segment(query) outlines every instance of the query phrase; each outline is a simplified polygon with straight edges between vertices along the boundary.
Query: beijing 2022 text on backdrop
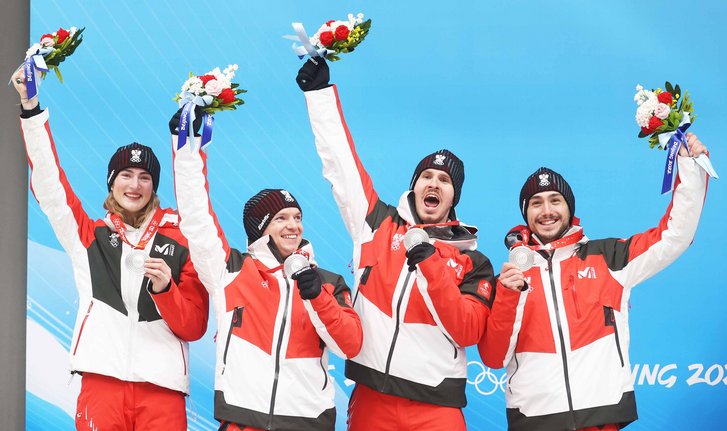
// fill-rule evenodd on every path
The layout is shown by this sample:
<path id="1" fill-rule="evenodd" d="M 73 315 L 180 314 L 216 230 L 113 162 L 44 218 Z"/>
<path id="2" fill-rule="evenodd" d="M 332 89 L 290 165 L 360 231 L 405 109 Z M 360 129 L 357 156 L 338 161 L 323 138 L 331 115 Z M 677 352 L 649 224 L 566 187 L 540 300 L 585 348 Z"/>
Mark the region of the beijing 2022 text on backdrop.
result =
<path id="1" fill-rule="evenodd" d="M 41 88 L 41 106 L 49 108 L 59 159 L 90 216 L 103 217 L 106 165 L 115 147 L 135 141 L 152 146 L 163 164 L 159 192 L 163 206 L 175 206 L 167 121 L 177 108 L 172 98 L 190 71 L 199 74 L 234 62 L 239 65 L 237 80 L 248 91 L 242 109 L 217 115 L 213 142 L 209 150 L 209 179 L 213 205 L 232 245 L 243 249 L 246 240 L 241 220 L 243 203 L 262 187 L 288 188 L 302 203 L 306 238 L 316 245 L 318 263 L 353 280 L 348 266 L 352 248 L 315 151 L 303 95 L 293 80 L 301 64 L 282 35 L 292 34 L 291 21 L 302 21 L 311 34 L 325 21 L 361 11 L 374 22 L 369 37 L 354 53 L 331 65 L 332 82 L 338 85 L 343 108 L 362 160 L 383 200 L 393 203 L 408 185 L 414 166 L 423 155 L 446 146 L 466 161 L 466 179 L 457 213 L 463 221 L 480 227 L 479 247 L 498 269 L 508 256 L 502 238 L 509 228 L 522 222 L 516 199 L 525 177 L 542 165 L 560 171 L 574 188 L 579 216 L 589 238 L 623 237 L 655 226 L 671 199 L 659 194 L 666 153 L 649 149 L 646 140 L 638 139 L 633 97 L 637 83 L 653 89 L 670 80 L 691 92 L 698 117 L 691 130 L 709 147 L 716 170 L 726 176 L 727 61 L 723 45 L 727 38 L 727 4 L 720 0 L 691 2 L 475 1 L 322 2 L 223 0 L 217 2 L 32 0 L 30 42 L 61 26 L 86 27 L 84 43 L 63 66 L 64 85 L 50 75 Z M 691 248 L 670 267 L 634 289 L 631 301 L 632 366 L 640 419 L 629 430 L 718 429 L 727 424 L 727 313 L 725 187 L 724 180 L 712 181 L 697 235 Z M 78 304 L 69 262 L 34 198 L 29 207 L 28 279 L 27 430 L 71 430 L 80 378 L 70 378 L 67 356 Z M 470 430 L 505 430 L 504 371 L 484 369 L 475 348 L 469 350 L 468 404 L 464 411 Z M 192 395 L 187 402 L 190 431 L 217 430 L 213 416 L 214 318 L 206 335 L 191 350 Z M 346 403 L 353 385 L 344 378 L 342 360 L 333 357 L 331 369 L 337 388 L 338 430 L 345 430 Z"/>

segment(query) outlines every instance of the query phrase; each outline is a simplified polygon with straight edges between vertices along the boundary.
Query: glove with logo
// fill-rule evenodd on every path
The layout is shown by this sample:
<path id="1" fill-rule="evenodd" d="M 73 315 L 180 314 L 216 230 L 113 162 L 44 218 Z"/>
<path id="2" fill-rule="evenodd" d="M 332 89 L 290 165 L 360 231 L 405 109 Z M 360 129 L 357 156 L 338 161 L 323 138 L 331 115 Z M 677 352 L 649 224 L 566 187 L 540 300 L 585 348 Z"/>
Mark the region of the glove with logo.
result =
<path id="1" fill-rule="evenodd" d="M 427 242 L 423 242 L 413 247 L 406 252 L 407 260 L 407 264 L 409 267 L 409 271 L 413 271 L 416 270 L 416 265 L 423 261 L 435 253 L 436 249 L 433 245 Z"/>
<path id="2" fill-rule="evenodd" d="M 200 136 L 198 133 L 202 125 L 203 107 L 196 105 L 194 109 L 195 119 L 192 125 L 195 136 Z M 179 125 L 181 119 L 182 107 L 173 115 L 169 122 L 170 132 L 174 135 L 178 135 L 178 131 Z"/>
<path id="3" fill-rule="evenodd" d="M 304 300 L 310 300 L 318 297 L 322 289 L 322 282 L 318 273 L 313 268 L 309 268 L 298 272 L 291 276 L 292 279 L 297 281 L 297 284 L 300 296 Z"/>
<path id="4" fill-rule="evenodd" d="M 301 89 L 305 91 L 319 90 L 330 86 L 329 82 L 330 78 L 329 68 L 324 58 L 320 57 L 315 57 L 306 61 L 300 69 L 296 78 L 296 81 Z"/>

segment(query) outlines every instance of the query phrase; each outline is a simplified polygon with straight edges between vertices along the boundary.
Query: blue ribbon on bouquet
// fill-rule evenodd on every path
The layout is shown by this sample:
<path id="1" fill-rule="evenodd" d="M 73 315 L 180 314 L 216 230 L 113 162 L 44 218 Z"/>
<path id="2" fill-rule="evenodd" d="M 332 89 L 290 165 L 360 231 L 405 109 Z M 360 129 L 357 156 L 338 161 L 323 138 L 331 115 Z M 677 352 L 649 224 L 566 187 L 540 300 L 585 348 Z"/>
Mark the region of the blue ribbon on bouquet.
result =
<path id="1" fill-rule="evenodd" d="M 186 143 L 188 138 L 193 141 L 194 136 L 192 125 L 196 118 L 194 107 L 199 106 L 203 107 L 211 105 L 214 99 L 213 96 L 208 95 L 202 96 L 195 95 L 186 91 L 180 94 L 179 106 L 183 107 L 180 119 L 178 134 L 178 141 L 177 150 L 181 149 Z M 212 115 L 204 113 L 202 119 L 203 127 L 202 140 L 200 148 L 203 148 L 211 142 L 214 122 Z M 190 149 L 193 149 L 193 145 L 190 145 Z"/>
<path id="2" fill-rule="evenodd" d="M 42 81 L 40 72 L 48 72 L 49 69 L 44 60 L 44 56 L 52 52 L 54 48 L 40 47 L 36 45 L 35 53 L 28 55 L 22 66 L 24 70 L 28 99 L 31 99 L 37 96 L 39 87 Z M 30 52 L 33 48 L 31 46 Z"/>
<path id="3" fill-rule="evenodd" d="M 667 153 L 667 157 L 665 167 L 661 193 L 664 194 L 672 191 L 673 187 L 674 172 L 676 171 L 676 157 L 681 146 L 683 145 L 689 151 L 685 134 L 691 123 L 687 122 L 679 126 L 675 132 L 670 136 L 667 145 L 666 143 Z"/>
<path id="4" fill-rule="evenodd" d="M 324 58 L 328 55 L 334 52 L 325 48 L 316 49 L 311 43 L 302 23 L 294 22 L 292 26 L 297 35 L 294 36 L 290 35 L 282 36 L 286 39 L 302 43 L 302 47 L 293 42 L 292 49 L 301 60 L 307 55 L 310 55 L 311 58 L 318 57 Z"/>

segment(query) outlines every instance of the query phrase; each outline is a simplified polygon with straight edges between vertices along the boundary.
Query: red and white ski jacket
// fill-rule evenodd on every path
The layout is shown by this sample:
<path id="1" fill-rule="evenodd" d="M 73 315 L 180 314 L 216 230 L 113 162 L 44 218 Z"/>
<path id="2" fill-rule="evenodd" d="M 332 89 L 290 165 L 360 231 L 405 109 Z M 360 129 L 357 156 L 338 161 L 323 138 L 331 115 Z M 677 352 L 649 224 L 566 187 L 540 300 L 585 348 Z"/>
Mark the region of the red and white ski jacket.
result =
<path id="1" fill-rule="evenodd" d="M 145 249 L 149 256 L 164 259 L 173 272 L 169 291 L 157 294 L 149 294 L 149 280 L 140 274 L 125 269 L 123 262 L 132 248 L 120 239 L 109 219 L 95 221 L 89 218 L 71 187 L 59 163 L 48 120 L 50 114 L 46 110 L 29 118 L 21 118 L 21 127 L 31 170 L 30 187 L 42 210 L 47 216 L 60 243 L 70 258 L 79 299 L 79 307 L 71 347 L 71 371 L 96 373 L 131 382 L 146 382 L 189 394 L 189 355 L 187 342 L 198 339 L 206 332 L 208 313 L 208 296 L 199 280 L 190 260 L 186 241 L 179 230 L 177 213 L 166 208 L 158 230 Z M 127 225 L 127 237 L 135 244 L 146 229 L 144 224 L 139 230 Z"/>
<path id="2" fill-rule="evenodd" d="M 484 332 L 494 292 L 494 280 L 492 266 L 487 258 L 476 250 L 475 230 L 462 226 L 455 226 L 451 239 L 434 239 L 436 253 L 419 264 L 416 272 L 410 272 L 406 263 L 406 251 L 402 242 L 405 232 L 416 223 L 409 198 L 414 192 L 404 192 L 397 207 L 387 205 L 380 200 L 355 150 L 353 141 L 343 116 L 336 87 L 304 92 L 317 149 L 323 163 L 323 175 L 332 185 L 333 192 L 347 229 L 354 243 L 353 257 L 356 291 L 354 307 L 361 317 L 364 331 L 364 342 L 360 353 L 346 362 L 346 374 L 348 378 L 384 393 L 444 406 L 462 407 L 466 404 L 465 389 L 467 373 L 467 362 L 464 347 L 476 343 Z"/>
<path id="3" fill-rule="evenodd" d="M 619 424 L 623 427 L 637 418 L 629 355 L 629 300 L 632 287 L 662 270 L 686 250 L 694 238 L 706 194 L 708 176 L 690 157 L 679 157 L 677 178 L 670 205 L 657 227 L 624 239 L 590 240 L 584 236 L 575 244 L 556 249 L 551 255 L 546 252 L 535 253 L 535 265 L 524 273 L 530 289 L 522 293 L 504 289 L 498 290 L 487 332 L 478 346 L 483 362 L 491 368 L 507 367 L 509 379 L 505 390 L 509 431 L 541 430 L 548 431 L 570 430 L 605 424 Z M 582 233 L 581 226 L 573 226 L 564 238 Z"/>
<path id="4" fill-rule="evenodd" d="M 340 275 L 316 268 L 323 282 L 322 294 L 311 300 L 301 300 L 294 281 L 284 275 L 280 257 L 267 234 L 248 246 L 246 254 L 230 247 L 211 207 L 206 176 L 206 154 L 200 151 L 191 151 L 187 146 L 176 152 L 177 137 L 173 136 L 174 164 L 177 199 L 182 219 L 181 229 L 190 239 L 190 249 L 193 263 L 213 300 L 218 327 L 215 381 L 215 419 L 267 430 L 333 430 L 335 426 L 334 386 L 328 373 L 328 349 L 345 359 L 359 353 L 362 341 L 361 322 L 351 307 L 350 290 Z M 313 259 L 313 249 L 305 239 L 301 247 Z"/>

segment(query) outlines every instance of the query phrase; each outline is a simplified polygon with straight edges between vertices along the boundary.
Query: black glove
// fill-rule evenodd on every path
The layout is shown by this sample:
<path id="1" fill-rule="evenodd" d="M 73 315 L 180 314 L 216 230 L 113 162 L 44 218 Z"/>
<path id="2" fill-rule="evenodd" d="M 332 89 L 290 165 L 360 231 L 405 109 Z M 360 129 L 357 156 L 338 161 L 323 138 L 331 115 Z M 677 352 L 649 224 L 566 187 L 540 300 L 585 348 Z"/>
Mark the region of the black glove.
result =
<path id="1" fill-rule="evenodd" d="M 319 90 L 330 86 L 329 82 L 330 78 L 329 68 L 324 58 L 320 57 L 315 57 L 306 61 L 300 69 L 296 78 L 296 81 L 301 89 L 305 91 Z"/>
<path id="2" fill-rule="evenodd" d="M 322 281 L 317 271 L 309 267 L 310 268 L 294 273 L 291 277 L 292 279 L 297 281 L 298 290 L 301 298 L 305 300 L 310 300 L 319 296 L 322 288 Z"/>
<path id="3" fill-rule="evenodd" d="M 201 106 L 195 105 L 194 111 L 195 115 L 195 119 L 192 125 L 195 136 L 200 136 L 198 133 L 201 127 L 202 123 L 203 109 Z M 170 132 L 175 135 L 178 135 L 178 129 L 181 117 L 181 114 L 184 107 L 182 107 L 173 115 L 169 122 Z"/>
<path id="4" fill-rule="evenodd" d="M 407 264 L 409 267 L 409 271 L 416 271 L 416 265 L 423 261 L 435 253 L 436 249 L 433 245 L 427 242 L 423 242 L 413 247 L 406 252 L 407 260 Z"/>

